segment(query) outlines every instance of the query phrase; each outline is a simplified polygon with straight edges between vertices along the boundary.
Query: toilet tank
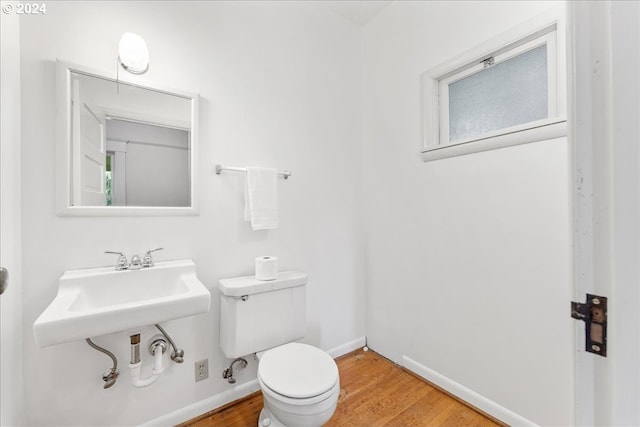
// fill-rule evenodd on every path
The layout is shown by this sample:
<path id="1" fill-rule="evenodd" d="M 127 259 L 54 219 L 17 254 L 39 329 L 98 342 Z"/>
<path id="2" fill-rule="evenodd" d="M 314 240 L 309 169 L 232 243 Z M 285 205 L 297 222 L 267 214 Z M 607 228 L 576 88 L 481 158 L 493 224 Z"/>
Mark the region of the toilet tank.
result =
<path id="1" fill-rule="evenodd" d="M 307 280 L 307 274 L 299 271 L 285 271 L 278 274 L 276 280 L 266 281 L 257 280 L 254 276 L 240 277 L 220 280 L 218 288 L 221 293 L 220 302 L 220 344 L 223 352 L 227 358 L 235 358 L 269 349 L 302 338 L 305 332 L 305 287 Z"/>

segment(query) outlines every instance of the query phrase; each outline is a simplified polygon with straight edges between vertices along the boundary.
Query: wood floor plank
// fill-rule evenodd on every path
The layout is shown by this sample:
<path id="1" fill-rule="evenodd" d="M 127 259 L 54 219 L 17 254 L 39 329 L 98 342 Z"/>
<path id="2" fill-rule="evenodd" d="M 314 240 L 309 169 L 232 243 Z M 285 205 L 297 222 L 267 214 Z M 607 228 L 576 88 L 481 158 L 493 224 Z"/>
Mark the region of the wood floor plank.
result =
<path id="1" fill-rule="evenodd" d="M 420 426 L 491 427 L 500 425 L 469 407 L 372 351 L 357 350 L 336 360 L 340 373 L 341 391 L 336 411 L 325 427 L 409 427 Z M 184 423 L 179 427 L 256 427 L 263 404 L 262 394 L 258 392 L 245 398 Z"/>
<path id="2" fill-rule="evenodd" d="M 380 383 L 376 383 L 374 387 L 370 387 L 366 392 L 362 393 L 358 402 L 339 402 L 341 408 L 353 423 L 346 425 L 383 425 L 405 409 L 413 404 L 429 391 L 424 382 L 420 384 L 412 378 L 406 377 L 401 369 L 395 367 L 393 372 L 382 378 Z M 339 421 L 339 417 L 334 417 Z M 370 398 L 374 395 L 375 399 Z"/>
<path id="3" fill-rule="evenodd" d="M 389 363 L 378 363 L 374 369 L 369 368 L 369 373 L 362 374 L 362 378 L 355 378 L 351 381 L 347 377 L 341 384 L 341 388 L 344 392 L 339 400 L 336 414 L 333 418 L 340 422 L 341 418 L 354 419 L 361 423 L 373 422 L 383 414 L 394 412 L 390 407 L 387 411 L 387 406 L 392 406 L 398 403 L 393 397 L 401 393 L 404 384 L 400 369 Z M 376 395 L 376 399 L 371 399 L 371 395 Z M 331 420 L 327 426 L 332 425 Z"/>
<path id="4" fill-rule="evenodd" d="M 428 402 L 429 411 L 425 411 L 425 403 L 421 400 L 410 406 L 383 425 L 386 427 L 407 427 L 432 425 L 432 419 L 446 408 L 448 404 L 447 400 L 444 394 L 431 387 L 429 393 L 423 397 L 424 401 Z"/>

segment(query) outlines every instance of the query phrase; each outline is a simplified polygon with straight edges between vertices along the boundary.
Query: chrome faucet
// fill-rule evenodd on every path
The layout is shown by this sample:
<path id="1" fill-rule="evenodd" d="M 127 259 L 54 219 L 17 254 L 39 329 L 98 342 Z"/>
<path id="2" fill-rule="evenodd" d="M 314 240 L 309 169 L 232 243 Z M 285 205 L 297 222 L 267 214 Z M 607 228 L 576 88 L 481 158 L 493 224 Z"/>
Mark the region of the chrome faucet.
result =
<path id="1" fill-rule="evenodd" d="M 116 271 L 129 270 L 137 270 L 137 269 L 153 267 L 154 263 L 151 253 L 156 251 L 163 250 L 163 248 L 156 248 L 146 252 L 143 258 L 138 255 L 134 255 L 131 257 L 131 261 L 129 264 L 125 254 L 121 252 L 109 251 L 105 251 L 105 253 L 118 255 L 115 268 Z"/>

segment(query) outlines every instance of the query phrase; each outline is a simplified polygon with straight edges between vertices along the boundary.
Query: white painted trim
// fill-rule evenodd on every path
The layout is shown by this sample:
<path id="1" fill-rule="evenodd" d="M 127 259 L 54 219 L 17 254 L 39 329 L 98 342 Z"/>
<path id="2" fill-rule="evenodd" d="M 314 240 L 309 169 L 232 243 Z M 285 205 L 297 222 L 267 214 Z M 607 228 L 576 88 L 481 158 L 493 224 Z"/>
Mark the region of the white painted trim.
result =
<path id="1" fill-rule="evenodd" d="M 523 131 L 518 131 L 493 137 L 462 143 L 439 147 L 432 148 L 421 153 L 424 162 L 469 154 L 497 149 L 507 147 L 548 140 L 566 136 L 566 121 L 558 122 Z"/>
<path id="2" fill-rule="evenodd" d="M 189 207 L 152 207 L 104 206 L 97 207 L 87 206 L 66 206 L 63 210 L 58 212 L 58 216 L 73 217 L 129 217 L 152 216 L 195 216 L 199 214 L 198 210 L 195 206 Z"/>
<path id="3" fill-rule="evenodd" d="M 192 99 L 199 96 L 195 93 L 172 87 L 156 81 L 149 80 L 146 76 L 140 75 L 135 75 L 124 72 L 120 72 L 118 79 L 121 84 L 126 84 L 170 95 L 182 97 L 188 99 Z M 108 71 L 69 62 L 56 58 L 57 64 L 62 66 L 64 69 L 73 71 L 82 74 L 95 76 L 114 82 L 116 81 L 113 76 L 113 71 Z"/>
<path id="4" fill-rule="evenodd" d="M 565 9 L 562 5 L 548 11 L 468 50 L 444 63 L 421 74 L 422 134 L 420 150 L 424 161 L 428 161 L 505 147 L 535 141 L 538 129 L 534 129 L 532 135 L 517 137 L 515 131 L 525 129 L 538 128 L 544 125 L 552 125 L 559 121 L 566 121 L 566 33 Z M 555 108 L 549 110 L 550 118 L 534 123 L 529 123 L 508 129 L 502 129 L 480 137 L 464 141 L 459 141 L 453 144 L 441 145 L 441 140 L 448 138 L 448 131 L 440 129 L 440 121 L 446 119 L 440 117 L 439 81 L 462 71 L 475 62 L 480 62 L 488 56 L 502 55 L 506 52 L 540 37 L 544 37 L 551 33 L 555 34 L 554 52 L 556 57 L 555 66 L 555 73 L 550 73 L 549 89 L 556 89 L 556 97 L 551 96 L 549 101 L 555 103 Z M 463 148 L 459 145 L 472 141 L 472 145 L 481 144 L 477 149 Z M 431 152 L 447 147 L 447 151 Z M 448 147 L 456 147 L 449 151 Z M 508 142 L 513 138 L 514 143 Z"/>
<path id="5" fill-rule="evenodd" d="M 176 425 L 206 413 L 214 409 L 239 399 L 257 391 L 261 389 L 256 378 L 248 382 L 234 387 L 230 389 L 177 410 L 146 422 L 139 425 L 143 427 Z"/>
<path id="6" fill-rule="evenodd" d="M 176 425 L 194 418 L 227 404 L 260 390 L 257 378 L 225 391 L 187 406 L 141 424 L 141 427 Z M 333 348 L 325 351 L 332 357 L 336 358 L 362 347 L 366 345 L 366 337 L 363 336 Z"/>
<path id="7" fill-rule="evenodd" d="M 366 337 L 363 336 L 341 345 L 325 351 L 333 358 L 336 358 L 353 351 L 363 347 L 366 345 Z"/>
<path id="8" fill-rule="evenodd" d="M 575 298 L 580 302 L 586 293 L 608 296 L 612 296 L 614 278 L 613 269 L 613 189 L 613 133 L 611 31 L 611 2 L 568 2 L 572 15 L 572 60 L 570 111 L 572 162 L 572 205 L 574 225 L 573 245 L 574 279 Z M 613 425 L 613 360 L 615 356 L 609 345 L 608 357 L 600 358 L 584 350 L 584 325 L 575 321 L 577 347 L 575 355 L 576 424 L 580 426 L 593 425 Z M 609 339 L 612 343 L 611 329 L 614 319 L 609 317 Z M 608 314 L 612 313 L 612 300 Z"/>
<path id="9" fill-rule="evenodd" d="M 526 42 L 522 41 L 514 47 L 499 54 L 488 52 L 487 56 L 493 57 L 495 66 L 515 58 L 542 46 L 546 47 L 548 95 L 547 117 L 534 122 L 530 121 L 507 128 L 501 128 L 485 133 L 450 141 L 449 129 L 450 125 L 449 108 L 449 86 L 472 75 L 485 71 L 485 67 L 483 63 L 470 62 L 468 68 L 456 73 L 447 73 L 449 77 L 434 77 L 434 82 L 438 82 L 438 96 L 440 104 L 433 107 L 439 110 L 439 123 L 440 139 L 432 142 L 434 146 L 445 146 L 453 143 L 470 142 L 501 134 L 511 133 L 516 129 L 526 130 L 537 126 L 537 122 L 541 120 L 549 122 L 557 121 L 558 116 L 565 113 L 558 110 L 558 98 L 563 98 L 557 91 L 557 73 L 558 63 L 564 61 L 558 60 L 556 42 L 557 36 L 556 23 L 549 25 L 549 32 Z"/>
<path id="10" fill-rule="evenodd" d="M 126 73 L 121 74 L 120 82 L 159 92 L 180 96 L 191 100 L 191 154 L 189 163 L 191 183 L 191 206 L 187 207 L 91 206 L 70 206 L 71 195 L 70 162 L 70 150 L 71 130 L 66 115 L 71 105 L 69 86 L 71 71 L 97 76 L 109 80 L 113 80 L 108 73 L 83 66 L 57 60 L 57 87 L 56 110 L 57 133 L 56 156 L 57 161 L 56 172 L 56 209 L 59 216 L 90 216 L 94 217 L 103 216 L 186 216 L 199 215 L 199 95 L 181 90 L 177 90 L 140 79 L 140 76 L 131 76 Z"/>
<path id="11" fill-rule="evenodd" d="M 476 408 L 509 425 L 520 426 L 538 426 L 535 423 L 521 416 L 475 392 L 443 375 L 435 371 L 430 369 L 407 356 L 403 355 L 402 360 L 403 367 L 461 399 Z"/>
<path id="12" fill-rule="evenodd" d="M 121 108 L 104 108 L 103 106 L 102 113 L 108 118 L 122 121 L 126 121 L 153 126 L 182 130 L 190 132 L 191 130 L 191 122 L 189 121 L 172 118 L 163 117 L 147 114 L 143 114 L 131 111 Z"/>
<path id="13" fill-rule="evenodd" d="M 575 418 L 577 426 L 606 425 L 640 425 L 640 362 L 638 340 L 640 329 L 637 312 L 638 294 L 638 239 L 639 221 L 638 150 L 640 109 L 638 76 L 640 64 L 640 34 L 637 27 L 640 22 L 640 9 L 637 2 L 568 2 L 570 14 L 570 45 L 572 55 L 569 87 L 570 137 L 574 231 L 573 242 L 575 298 L 580 301 L 589 293 L 610 297 L 607 358 L 602 358 L 584 351 L 585 324 L 576 321 L 576 393 Z"/>
<path id="14" fill-rule="evenodd" d="M 471 62 L 475 61 L 479 62 L 486 58 L 489 53 L 499 54 L 504 51 L 512 49 L 514 45 L 522 44 L 522 40 L 528 40 L 539 37 L 542 34 L 548 32 L 550 27 L 556 25 L 555 29 L 560 35 L 560 24 L 563 24 L 565 13 L 564 6 L 559 6 L 551 9 L 496 36 L 478 45 L 473 47 L 442 64 L 427 71 L 427 75 L 444 77 L 451 73 L 456 73 L 459 69 L 464 68 Z M 558 37 L 558 42 L 562 41 Z"/>
<path id="15" fill-rule="evenodd" d="M 56 145 L 56 209 L 58 213 L 63 212 L 71 199 L 71 175 L 70 170 L 71 166 L 70 155 L 71 127 L 71 121 L 66 119 L 66 115 L 71 113 L 71 98 L 70 91 L 67 90 L 71 83 L 69 73 L 63 62 L 57 60 L 56 67 L 56 127 L 57 132 Z"/>

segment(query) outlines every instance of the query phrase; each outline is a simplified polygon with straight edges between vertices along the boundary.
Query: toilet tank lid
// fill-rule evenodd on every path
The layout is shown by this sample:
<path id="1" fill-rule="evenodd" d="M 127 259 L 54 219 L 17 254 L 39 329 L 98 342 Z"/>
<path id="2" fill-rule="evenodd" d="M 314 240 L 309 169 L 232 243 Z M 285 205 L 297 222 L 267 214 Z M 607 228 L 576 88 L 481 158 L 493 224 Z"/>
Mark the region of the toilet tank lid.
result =
<path id="1" fill-rule="evenodd" d="M 218 287 L 222 294 L 226 296 L 239 297 L 258 293 L 267 292 L 288 288 L 305 285 L 307 281 L 308 275 L 303 272 L 291 270 L 278 273 L 277 278 L 273 280 L 265 281 L 258 280 L 253 276 L 237 277 L 235 278 L 221 279 Z"/>

